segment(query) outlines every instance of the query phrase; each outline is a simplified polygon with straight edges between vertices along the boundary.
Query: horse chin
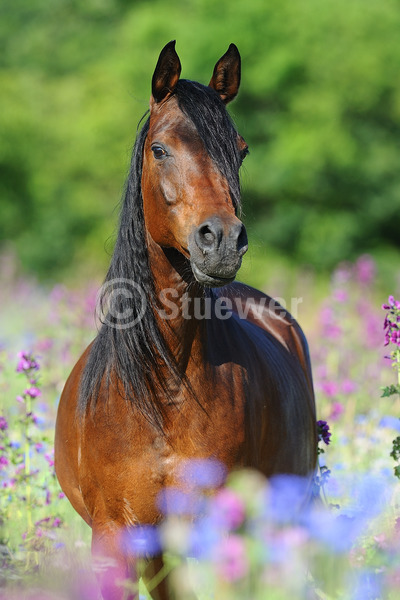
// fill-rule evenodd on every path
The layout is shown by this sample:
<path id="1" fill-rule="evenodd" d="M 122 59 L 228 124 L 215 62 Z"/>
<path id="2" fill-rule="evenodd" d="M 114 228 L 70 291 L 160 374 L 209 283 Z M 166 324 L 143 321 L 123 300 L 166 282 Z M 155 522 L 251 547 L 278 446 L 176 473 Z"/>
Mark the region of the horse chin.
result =
<path id="1" fill-rule="evenodd" d="M 236 271 L 232 276 L 228 277 L 217 274 L 209 274 L 202 271 L 192 260 L 191 265 L 192 271 L 197 282 L 206 287 L 221 287 L 229 284 L 233 282 L 236 276 Z"/>

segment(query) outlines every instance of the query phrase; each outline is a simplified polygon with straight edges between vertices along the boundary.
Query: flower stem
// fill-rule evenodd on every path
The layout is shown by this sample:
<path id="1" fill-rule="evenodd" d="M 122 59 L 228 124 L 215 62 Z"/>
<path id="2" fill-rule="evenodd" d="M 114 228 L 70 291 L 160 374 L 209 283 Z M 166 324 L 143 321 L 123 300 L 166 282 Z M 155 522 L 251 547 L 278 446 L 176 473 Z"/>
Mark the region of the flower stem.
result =
<path id="1" fill-rule="evenodd" d="M 28 531 L 30 531 L 32 527 L 31 495 L 30 474 L 30 447 L 28 431 L 29 427 L 29 421 L 30 415 L 32 411 L 32 402 L 31 397 L 27 394 L 26 401 L 26 414 L 25 439 L 25 465 L 26 487 L 27 518 L 28 524 Z"/>
<path id="2" fill-rule="evenodd" d="M 396 364 L 397 370 L 398 384 L 400 387 L 400 348 L 397 348 L 396 353 Z"/>

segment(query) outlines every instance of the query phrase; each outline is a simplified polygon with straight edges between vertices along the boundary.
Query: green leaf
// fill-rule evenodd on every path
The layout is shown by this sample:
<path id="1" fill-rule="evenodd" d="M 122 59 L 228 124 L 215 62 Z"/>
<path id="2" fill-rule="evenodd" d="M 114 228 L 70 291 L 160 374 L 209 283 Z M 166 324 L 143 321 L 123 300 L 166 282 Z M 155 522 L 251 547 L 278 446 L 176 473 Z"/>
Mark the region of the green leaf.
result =
<path id="1" fill-rule="evenodd" d="M 390 455 L 393 459 L 397 461 L 400 460 L 400 436 L 399 436 L 393 440 L 392 453 L 391 451 Z"/>
<path id="2" fill-rule="evenodd" d="M 394 385 L 387 386 L 383 388 L 382 389 L 383 393 L 382 393 L 381 397 L 388 397 L 395 394 L 400 394 L 400 385 L 398 384 L 392 384 Z"/>

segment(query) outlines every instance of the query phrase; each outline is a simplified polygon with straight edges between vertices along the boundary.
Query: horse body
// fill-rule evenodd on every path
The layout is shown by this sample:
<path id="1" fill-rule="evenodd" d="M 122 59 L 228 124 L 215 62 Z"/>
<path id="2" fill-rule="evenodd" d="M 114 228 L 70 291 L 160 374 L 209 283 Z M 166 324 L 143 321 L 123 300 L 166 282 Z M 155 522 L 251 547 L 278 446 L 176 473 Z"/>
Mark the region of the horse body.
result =
<path id="1" fill-rule="evenodd" d="M 214 160 L 212 147 L 205 152 L 200 123 L 192 122 L 173 93 L 179 84 L 180 62 L 171 43 L 162 51 L 153 78 L 150 118 L 144 138 L 140 169 L 141 196 L 144 224 L 144 255 L 136 264 L 132 279 L 145 270 L 141 283 L 149 280 L 154 288 L 147 298 L 148 322 L 135 335 L 130 328 L 104 327 L 73 369 L 61 397 L 56 427 L 56 471 L 61 485 L 76 510 L 93 529 L 93 554 L 110 558 L 114 563 L 99 578 L 105 600 L 121 600 L 123 595 L 116 581 L 131 574 L 135 557 L 128 557 L 121 534 L 129 527 L 160 522 L 162 515 L 157 498 L 166 487 L 184 486 L 181 476 L 182 464 L 191 459 L 214 457 L 229 470 L 245 466 L 254 467 L 268 476 L 281 472 L 309 476 L 315 468 L 317 442 L 311 372 L 305 339 L 297 323 L 266 295 L 241 284 L 232 282 L 248 244 L 244 228 L 236 215 L 238 156 L 247 148 L 243 139 L 230 129 L 235 146 L 229 165 Z M 236 95 L 241 73 L 237 50 L 233 45 L 217 64 L 210 85 L 225 104 Z M 131 217 L 124 234 L 123 220 L 109 278 L 116 273 L 119 264 L 129 260 L 129 250 L 138 251 Z M 129 380 L 129 368 L 143 359 L 147 345 L 150 349 L 139 374 L 145 381 L 144 392 L 134 385 L 137 370 Z M 171 598 L 165 580 L 152 593 L 154 598 Z M 161 558 L 156 558 L 147 567 L 153 574 L 161 568 Z M 93 396 L 83 403 L 85 381 Z M 262 311 L 251 311 L 251 304 L 262 304 Z M 232 310 L 227 318 L 226 305 L 232 299 Z M 98 380 L 91 382 L 90 374 L 96 370 Z M 118 256 L 118 243 L 123 251 Z"/>

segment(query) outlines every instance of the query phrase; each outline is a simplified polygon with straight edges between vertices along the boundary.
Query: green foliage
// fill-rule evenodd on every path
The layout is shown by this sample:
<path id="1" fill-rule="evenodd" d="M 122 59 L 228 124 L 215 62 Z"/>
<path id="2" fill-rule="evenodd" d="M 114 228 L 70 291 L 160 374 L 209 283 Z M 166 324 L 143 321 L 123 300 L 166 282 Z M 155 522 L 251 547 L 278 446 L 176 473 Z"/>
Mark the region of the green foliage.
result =
<path id="1" fill-rule="evenodd" d="M 393 441 L 392 446 L 392 450 L 390 454 L 391 457 L 398 463 L 400 463 L 400 436 L 397 436 Z M 397 478 L 400 479 L 400 464 L 399 464 L 394 467 L 394 473 Z"/>
<path id="2" fill-rule="evenodd" d="M 400 319 L 400 303 L 391 294 L 388 299 L 388 304 L 383 304 L 382 308 L 386 311 L 384 323 L 385 339 L 385 346 L 389 346 L 392 350 L 389 357 L 392 361 L 392 366 L 397 374 L 397 383 L 384 387 L 382 397 L 389 397 L 400 394 L 400 329 L 399 325 Z M 392 451 L 389 455 L 398 463 L 400 463 L 400 439 L 399 435 L 392 441 Z M 400 480 L 400 464 L 394 467 L 394 475 Z"/>
<path id="3" fill-rule="evenodd" d="M 399 436 L 393 440 L 393 449 L 390 455 L 391 456 L 392 456 L 394 460 L 399 461 L 400 459 L 400 436 Z M 400 469 L 400 467 L 397 467 L 397 469 Z"/>
<path id="4" fill-rule="evenodd" d="M 175 37 L 185 76 L 208 83 L 215 61 L 233 40 L 238 45 L 243 57 L 242 91 L 230 110 L 251 149 L 243 174 L 244 204 L 248 222 L 263 242 L 322 270 L 366 250 L 399 247 L 397 216 L 400 208 L 399 139 L 400 127 L 400 48 L 398 42 L 400 15 L 397 0 L 327 0 L 322 4 L 316 0 L 241 3 L 237 0 L 178 0 L 172 3 L 117 0 L 62 0 L 58 2 L 5 0 L 0 8 L 0 89 L 2 109 L 0 113 L 0 242 L 12 240 L 26 268 L 51 278 L 67 267 L 82 262 L 103 269 L 108 260 L 103 245 L 114 232 L 117 215 L 115 209 L 121 194 L 137 123 L 147 108 L 151 77 L 161 46 Z"/>
<path id="5" fill-rule="evenodd" d="M 399 384 L 395 385 L 392 384 L 392 385 L 382 388 L 383 390 L 381 397 L 389 397 L 396 394 L 400 394 L 400 386 Z"/>

